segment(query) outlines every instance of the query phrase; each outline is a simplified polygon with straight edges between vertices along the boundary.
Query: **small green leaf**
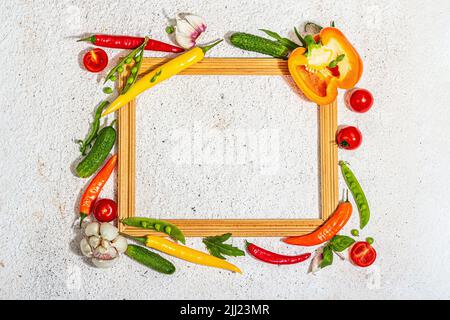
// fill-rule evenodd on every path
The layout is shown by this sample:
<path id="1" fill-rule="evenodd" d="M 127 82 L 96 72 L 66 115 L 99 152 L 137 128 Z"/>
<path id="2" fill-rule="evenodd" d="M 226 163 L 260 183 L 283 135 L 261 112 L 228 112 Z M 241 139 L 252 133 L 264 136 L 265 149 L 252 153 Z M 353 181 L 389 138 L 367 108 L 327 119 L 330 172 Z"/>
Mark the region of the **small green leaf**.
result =
<path id="1" fill-rule="evenodd" d="M 338 63 L 342 61 L 345 57 L 345 54 L 340 54 L 342 55 L 338 55 L 334 60 L 330 62 L 329 67 L 332 68 L 336 67 Z"/>
<path id="2" fill-rule="evenodd" d="M 331 21 L 330 25 L 331 27 L 335 27 L 335 21 Z"/>
<path id="3" fill-rule="evenodd" d="M 306 48 L 307 46 L 307 44 L 305 40 L 300 34 L 296 27 L 294 27 L 294 31 L 297 37 L 302 44 L 302 46 Z"/>
<path id="4" fill-rule="evenodd" d="M 211 255 L 212 255 L 221 259 L 226 260 L 224 255 L 231 256 L 244 256 L 245 252 L 240 249 L 229 244 L 223 243 L 231 238 L 231 233 L 227 233 L 222 235 L 204 238 L 203 241 Z"/>
<path id="5" fill-rule="evenodd" d="M 324 268 L 331 265 L 333 262 L 333 254 L 332 250 L 328 244 L 325 248 L 324 246 L 323 252 L 322 254 L 323 258 L 322 262 L 320 264 L 320 268 Z"/>
<path id="6" fill-rule="evenodd" d="M 331 249 L 337 252 L 341 252 L 343 251 L 352 245 L 356 241 L 352 238 L 347 236 L 339 235 L 337 235 L 331 239 L 330 242 Z"/>

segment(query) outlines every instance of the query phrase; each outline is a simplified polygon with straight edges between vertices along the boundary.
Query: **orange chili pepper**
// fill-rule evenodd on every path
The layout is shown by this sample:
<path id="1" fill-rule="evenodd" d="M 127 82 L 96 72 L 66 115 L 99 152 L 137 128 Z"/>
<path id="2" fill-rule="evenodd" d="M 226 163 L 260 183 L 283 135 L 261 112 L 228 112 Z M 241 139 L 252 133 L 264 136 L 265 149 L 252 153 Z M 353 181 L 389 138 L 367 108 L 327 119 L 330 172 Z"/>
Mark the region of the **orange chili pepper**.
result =
<path id="1" fill-rule="evenodd" d="M 116 165 L 117 161 L 117 155 L 113 155 L 107 162 L 103 167 L 92 180 L 84 192 L 80 202 L 80 218 L 81 216 L 80 227 L 83 220 L 90 214 L 93 203 L 96 201 L 101 191 L 111 175 Z"/>
<path id="2" fill-rule="evenodd" d="M 304 246 L 311 246 L 318 245 L 325 242 L 330 240 L 343 228 L 348 221 L 351 216 L 352 212 L 352 206 L 348 199 L 348 194 L 346 200 L 341 202 L 333 214 L 325 223 L 312 233 L 306 235 L 290 237 L 283 239 L 283 241 L 289 244 Z"/>
<path id="3" fill-rule="evenodd" d="M 340 30 L 332 27 L 328 27 L 321 30 L 319 34 L 313 37 L 314 41 L 321 43 L 313 46 L 319 47 L 323 50 L 318 50 L 326 57 L 324 61 L 325 65 L 316 66 L 312 64 L 307 55 L 309 54 L 314 55 L 311 51 L 305 55 L 307 49 L 302 47 L 295 49 L 291 54 L 288 60 L 288 65 L 291 76 L 297 85 L 310 100 L 320 105 L 328 104 L 332 102 L 336 99 L 338 92 L 338 88 L 349 89 L 355 86 L 360 79 L 363 71 L 363 63 L 358 53 Z M 329 59 L 335 59 L 341 55 L 341 59 L 335 61 L 335 65 L 326 67 Z"/>

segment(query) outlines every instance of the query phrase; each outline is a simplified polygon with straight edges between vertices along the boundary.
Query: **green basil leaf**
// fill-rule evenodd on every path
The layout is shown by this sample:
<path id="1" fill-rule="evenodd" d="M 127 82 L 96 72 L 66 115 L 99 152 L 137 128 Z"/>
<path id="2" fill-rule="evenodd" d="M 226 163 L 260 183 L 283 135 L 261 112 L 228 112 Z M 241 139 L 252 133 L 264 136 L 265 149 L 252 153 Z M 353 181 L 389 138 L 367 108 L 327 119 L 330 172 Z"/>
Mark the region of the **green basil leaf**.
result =
<path id="1" fill-rule="evenodd" d="M 322 255 L 323 255 L 323 259 L 321 263 L 320 264 L 320 268 L 324 268 L 331 265 L 333 261 L 333 252 L 330 246 L 328 245 L 325 247 L 324 247 Z"/>
<path id="2" fill-rule="evenodd" d="M 204 238 L 203 241 L 211 255 L 219 258 L 225 260 L 224 255 L 231 256 L 244 256 L 245 252 L 240 249 L 229 244 L 223 243 L 231 238 L 232 233 L 228 233 L 223 235 L 208 237 Z"/>
<path id="3" fill-rule="evenodd" d="M 345 250 L 356 242 L 355 241 L 353 238 L 347 236 L 341 235 L 337 235 L 331 239 L 330 243 L 331 249 L 337 252 L 341 252 Z"/>

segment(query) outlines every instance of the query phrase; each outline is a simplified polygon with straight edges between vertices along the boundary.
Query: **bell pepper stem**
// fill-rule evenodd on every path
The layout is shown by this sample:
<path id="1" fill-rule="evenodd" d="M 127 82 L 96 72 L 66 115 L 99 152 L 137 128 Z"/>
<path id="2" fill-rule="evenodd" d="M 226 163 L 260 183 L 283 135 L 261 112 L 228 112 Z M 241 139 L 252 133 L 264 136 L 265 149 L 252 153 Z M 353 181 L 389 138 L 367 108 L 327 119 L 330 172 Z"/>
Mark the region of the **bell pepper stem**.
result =
<path id="1" fill-rule="evenodd" d="M 220 40 L 219 40 L 209 45 L 202 47 L 200 47 L 205 54 L 211 49 L 223 41 L 223 39 L 222 39 Z"/>
<path id="2" fill-rule="evenodd" d="M 88 37 L 77 40 L 77 42 L 88 42 L 95 43 L 96 39 L 95 35 Z"/>

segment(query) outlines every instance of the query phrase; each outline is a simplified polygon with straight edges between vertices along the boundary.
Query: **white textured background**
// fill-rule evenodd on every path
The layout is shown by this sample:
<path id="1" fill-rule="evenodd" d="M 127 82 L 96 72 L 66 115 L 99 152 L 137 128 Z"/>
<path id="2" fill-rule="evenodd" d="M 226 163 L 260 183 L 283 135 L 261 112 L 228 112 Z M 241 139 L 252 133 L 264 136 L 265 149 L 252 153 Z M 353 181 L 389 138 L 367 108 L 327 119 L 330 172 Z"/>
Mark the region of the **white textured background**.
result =
<path id="1" fill-rule="evenodd" d="M 357 1 L 312 1 L 286 0 L 278 4 L 273 1 L 49 1 L 7 1 L 0 3 L 0 49 L 4 60 L 0 88 L 1 138 L 0 189 L 0 298 L 114 298 L 173 299 L 178 298 L 219 299 L 252 298 L 256 299 L 407 298 L 450 298 L 450 205 L 448 188 L 450 159 L 449 126 L 450 45 L 448 41 L 450 5 L 448 1 Z M 246 272 L 243 276 L 173 260 L 179 270 L 170 278 L 150 271 L 124 257 L 112 270 L 93 269 L 78 255 L 77 230 L 72 227 L 77 216 L 77 199 L 86 182 L 73 176 L 71 166 L 79 153 L 73 141 L 87 132 L 93 108 L 104 97 L 98 77 L 82 70 L 79 65 L 80 54 L 89 47 L 73 40 L 86 32 L 151 35 L 164 41 L 165 12 L 172 17 L 178 10 L 202 14 L 208 20 L 208 30 L 203 39 L 212 40 L 234 30 L 254 32 L 259 28 L 267 28 L 286 34 L 309 19 L 326 24 L 333 19 L 358 48 L 365 62 L 365 72 L 360 85 L 374 92 L 376 104 L 368 114 L 358 115 L 345 109 L 340 96 L 339 124 L 356 124 L 364 134 L 364 145 L 356 152 L 340 152 L 340 158 L 349 161 L 366 190 L 374 216 L 362 236 L 373 236 L 380 257 L 369 269 L 358 269 L 342 261 L 314 276 L 306 274 L 307 264 L 281 267 L 263 264 L 247 257 L 232 259 Z M 266 212 L 294 215 L 316 209 L 317 155 L 310 141 L 315 143 L 317 120 L 309 104 L 277 91 L 283 87 L 281 80 L 260 79 L 250 84 L 241 79 L 210 78 L 192 82 L 177 79 L 141 99 L 139 146 L 140 151 L 138 170 L 142 177 L 138 207 L 143 211 L 150 207 L 157 214 L 181 212 L 191 215 L 251 215 Z M 261 175 L 257 164 L 229 165 L 211 164 L 199 169 L 197 164 L 179 166 L 170 161 L 170 135 L 177 129 L 189 129 L 189 121 L 205 129 L 216 128 L 221 131 L 274 129 L 279 135 L 279 170 L 271 175 Z M 223 43 L 211 52 L 211 56 L 252 56 Z M 258 243 L 280 252 L 293 253 L 303 250 L 285 246 L 275 239 L 259 239 Z M 188 244 L 201 248 L 200 240 L 189 239 Z M 358 224 L 355 214 L 345 232 Z M 252 99 L 243 94 L 243 89 L 257 98 Z M 110 185 L 105 195 L 114 195 Z M 242 247 L 242 238 L 233 241 Z M 122 53 L 109 51 L 114 57 Z"/>

